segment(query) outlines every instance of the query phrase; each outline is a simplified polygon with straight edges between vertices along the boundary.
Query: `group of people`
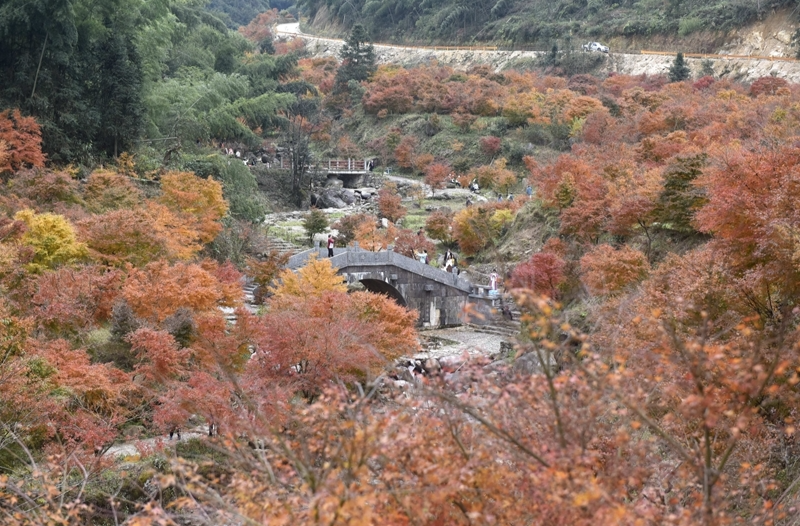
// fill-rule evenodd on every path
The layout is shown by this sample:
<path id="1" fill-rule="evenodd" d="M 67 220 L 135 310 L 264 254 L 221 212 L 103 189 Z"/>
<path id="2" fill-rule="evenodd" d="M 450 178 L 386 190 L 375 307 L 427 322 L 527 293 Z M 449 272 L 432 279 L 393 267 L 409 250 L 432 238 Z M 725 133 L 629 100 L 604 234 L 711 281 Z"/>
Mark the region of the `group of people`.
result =
<path id="1" fill-rule="evenodd" d="M 450 249 L 447 249 L 443 259 L 444 266 L 444 270 L 458 275 L 460 272 L 458 268 L 457 260 L 455 256 Z"/>
<path id="2" fill-rule="evenodd" d="M 237 158 L 241 158 L 242 154 L 240 150 L 238 148 L 234 150 L 233 148 L 226 147 L 223 145 L 222 149 L 225 154 L 229 156 L 234 156 Z"/>
<path id="3" fill-rule="evenodd" d="M 458 262 L 456 257 L 450 249 L 448 248 L 443 257 L 443 266 L 444 270 L 458 275 L 460 272 L 458 268 Z M 334 250 L 336 239 L 332 234 L 329 234 L 326 242 L 328 258 L 334 257 Z M 429 257 L 427 249 L 424 249 L 419 252 L 414 251 L 414 256 L 421 264 L 429 264 Z M 420 229 L 419 235 L 424 235 L 422 229 Z"/>

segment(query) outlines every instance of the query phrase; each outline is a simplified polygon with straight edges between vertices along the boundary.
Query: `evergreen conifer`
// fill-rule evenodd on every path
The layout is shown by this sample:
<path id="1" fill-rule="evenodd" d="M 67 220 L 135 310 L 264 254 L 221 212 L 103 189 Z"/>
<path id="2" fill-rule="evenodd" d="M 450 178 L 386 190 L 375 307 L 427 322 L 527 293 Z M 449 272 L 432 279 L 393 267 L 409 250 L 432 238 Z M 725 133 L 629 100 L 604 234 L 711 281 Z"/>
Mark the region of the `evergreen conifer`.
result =
<path id="1" fill-rule="evenodd" d="M 679 52 L 677 55 L 675 60 L 669 69 L 668 76 L 671 82 L 680 82 L 689 79 L 691 75 L 691 72 L 685 61 L 683 53 Z"/>
<path id="2" fill-rule="evenodd" d="M 342 64 L 337 73 L 335 80 L 334 93 L 340 93 L 348 89 L 348 83 L 352 80 L 359 82 L 366 80 L 375 70 L 375 54 L 373 45 L 369 42 L 369 38 L 366 30 L 362 24 L 356 24 L 340 52 Z"/>

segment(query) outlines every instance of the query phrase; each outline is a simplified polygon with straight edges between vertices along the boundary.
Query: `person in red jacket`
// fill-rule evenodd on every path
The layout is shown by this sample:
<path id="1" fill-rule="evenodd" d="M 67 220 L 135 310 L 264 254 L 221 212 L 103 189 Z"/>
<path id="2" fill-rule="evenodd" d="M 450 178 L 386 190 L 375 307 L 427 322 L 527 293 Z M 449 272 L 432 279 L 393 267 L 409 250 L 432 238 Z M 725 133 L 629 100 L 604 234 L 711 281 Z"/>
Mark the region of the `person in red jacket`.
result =
<path id="1" fill-rule="evenodd" d="M 328 254 L 329 258 L 334 256 L 334 254 L 335 238 L 331 235 L 333 234 L 329 234 L 327 242 Z"/>

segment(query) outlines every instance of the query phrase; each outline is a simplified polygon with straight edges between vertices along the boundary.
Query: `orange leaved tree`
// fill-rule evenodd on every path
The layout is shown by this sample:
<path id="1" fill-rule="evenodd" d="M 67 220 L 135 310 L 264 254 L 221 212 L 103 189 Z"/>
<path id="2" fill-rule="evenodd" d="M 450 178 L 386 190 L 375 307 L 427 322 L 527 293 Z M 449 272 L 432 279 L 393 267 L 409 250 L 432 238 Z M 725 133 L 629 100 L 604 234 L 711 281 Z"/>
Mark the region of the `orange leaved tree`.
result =
<path id="1" fill-rule="evenodd" d="M 256 338 L 254 356 L 246 363 L 245 380 L 252 394 L 272 398 L 276 389 L 300 392 L 307 398 L 314 399 L 332 381 L 363 382 L 377 375 L 388 360 L 415 353 L 418 348 L 415 329 L 416 313 L 398 305 L 388 297 L 364 292 L 348 294 L 341 278 L 327 259 L 313 259 L 296 274 L 287 269 L 281 276 L 281 283 L 275 287 L 269 310 L 260 321 L 261 331 Z"/>
<path id="2" fill-rule="evenodd" d="M 228 210 L 228 206 L 223 197 L 221 184 L 211 179 L 202 179 L 189 172 L 169 172 L 162 176 L 161 183 L 162 194 L 159 201 L 173 211 L 181 213 L 193 219 L 195 228 L 200 234 L 199 239 L 200 243 L 207 243 L 213 240 L 222 228 L 218 222 Z"/>
<path id="3" fill-rule="evenodd" d="M 433 193 L 437 189 L 443 188 L 448 178 L 452 172 L 452 169 L 448 163 L 435 162 L 428 165 L 424 170 L 425 176 L 425 183 L 431 187 Z"/>
<path id="4" fill-rule="evenodd" d="M 0 111 L 0 174 L 7 172 L 14 172 L 25 166 L 36 167 L 44 167 L 45 157 L 41 150 L 41 130 L 33 117 L 23 117 L 18 109 L 10 110 Z"/>
<path id="5" fill-rule="evenodd" d="M 545 251 L 533 254 L 529 260 L 518 265 L 513 270 L 510 284 L 512 288 L 523 288 L 531 290 L 538 294 L 546 295 L 552 298 L 556 298 L 558 294 L 558 288 L 565 280 L 565 272 L 566 262 L 556 254 Z"/>
<path id="6" fill-rule="evenodd" d="M 593 294 L 613 294 L 621 291 L 630 285 L 639 281 L 648 274 L 649 266 L 646 256 L 641 252 L 624 245 L 617 249 L 605 244 L 594 247 L 580 259 L 582 274 L 581 279 Z"/>
<path id="7" fill-rule="evenodd" d="M 378 208 L 381 216 L 386 218 L 392 222 L 396 222 L 403 218 L 407 214 L 407 210 L 402 204 L 402 200 L 400 196 L 397 192 L 397 187 L 393 184 L 388 184 L 379 190 L 378 195 Z"/>
<path id="8" fill-rule="evenodd" d="M 237 272 L 231 272 L 228 264 L 222 266 L 210 260 L 205 260 L 199 264 L 193 263 L 178 263 L 170 265 L 162 259 L 148 264 L 140 269 L 128 268 L 128 277 L 122 289 L 121 295 L 128 303 L 136 315 L 148 321 L 160 323 L 181 308 L 189 308 L 196 312 L 210 311 L 220 306 L 235 306 L 241 299 L 242 291 Z"/>

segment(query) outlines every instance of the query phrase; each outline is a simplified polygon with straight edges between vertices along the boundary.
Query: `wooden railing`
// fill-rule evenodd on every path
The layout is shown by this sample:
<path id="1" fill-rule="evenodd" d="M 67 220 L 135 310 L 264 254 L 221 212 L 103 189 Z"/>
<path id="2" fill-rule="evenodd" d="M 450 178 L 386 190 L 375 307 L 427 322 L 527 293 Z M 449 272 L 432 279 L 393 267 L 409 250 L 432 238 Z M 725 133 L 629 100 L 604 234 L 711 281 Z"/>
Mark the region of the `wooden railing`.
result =
<path id="1" fill-rule="evenodd" d="M 399 44 L 382 43 L 374 43 L 374 47 L 384 47 L 402 49 L 437 50 L 497 51 L 514 51 L 518 50 L 527 51 L 542 52 L 542 50 L 534 48 L 528 49 L 522 47 L 518 48 L 513 46 L 508 48 L 495 46 L 426 46 Z M 730 59 L 763 60 L 797 62 L 799 59 L 788 57 L 737 55 L 705 54 L 699 53 L 684 53 L 684 57 L 689 58 Z M 316 40 L 342 43 L 344 40 L 331 38 L 319 37 L 302 33 L 293 33 L 281 31 L 276 29 L 276 33 L 299 37 L 309 40 Z M 640 54 L 651 55 L 674 56 L 678 52 L 666 51 L 640 50 Z"/>
<path id="2" fill-rule="evenodd" d="M 763 60 L 778 61 L 793 61 L 797 63 L 798 59 L 787 57 L 763 56 L 741 55 L 702 54 L 700 53 L 684 53 L 683 56 L 687 58 L 727 59 Z M 643 50 L 642 50 L 641 49 L 640 54 L 670 56 L 675 56 L 677 52 Z"/>
<path id="3" fill-rule="evenodd" d="M 376 47 L 385 47 L 401 49 L 436 50 L 455 50 L 478 51 L 497 51 L 499 47 L 495 46 L 428 46 L 401 44 L 380 43 L 372 43 Z M 331 41 L 329 42 L 344 43 L 342 39 L 319 37 L 303 33 L 298 33 L 286 32 L 276 29 L 276 33 L 285 35 L 294 36 L 308 40 Z"/>
<path id="4" fill-rule="evenodd" d="M 350 171 L 355 172 L 367 172 L 367 160 L 345 159 L 347 160 L 333 160 L 323 161 L 320 165 L 327 168 L 328 171 L 333 171 L 346 172 Z"/>
<path id="5" fill-rule="evenodd" d="M 312 170 L 319 171 L 353 173 L 365 172 L 369 172 L 369 161 L 362 159 L 333 159 L 331 160 L 324 160 L 316 164 L 310 165 L 308 168 Z M 290 168 L 290 161 L 283 158 L 280 159 L 280 168 L 285 169 Z"/>

